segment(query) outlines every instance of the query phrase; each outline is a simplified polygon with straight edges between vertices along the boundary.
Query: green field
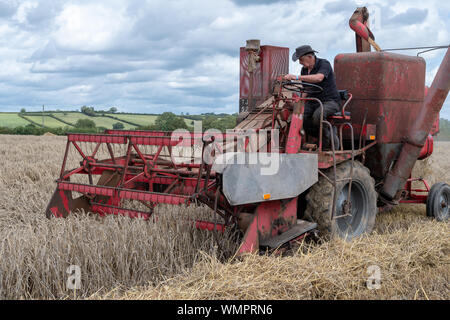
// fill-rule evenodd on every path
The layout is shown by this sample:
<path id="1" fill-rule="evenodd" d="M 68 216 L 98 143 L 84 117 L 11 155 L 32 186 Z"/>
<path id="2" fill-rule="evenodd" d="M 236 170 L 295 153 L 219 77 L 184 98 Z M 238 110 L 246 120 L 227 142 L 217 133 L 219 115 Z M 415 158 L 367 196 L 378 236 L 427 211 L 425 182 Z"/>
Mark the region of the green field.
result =
<path id="1" fill-rule="evenodd" d="M 47 116 L 38 116 L 32 115 L 34 116 L 24 115 L 25 118 L 30 120 L 38 124 L 42 125 L 42 124 L 46 127 L 55 128 L 59 127 L 63 127 L 67 126 L 67 125 L 51 117 Z"/>
<path id="2" fill-rule="evenodd" d="M 148 115 L 128 114 L 114 114 L 113 116 L 120 119 L 134 123 L 135 123 L 141 126 L 146 126 L 150 125 L 154 123 L 157 117 L 157 115 Z M 188 126 L 193 126 L 192 121 L 193 120 L 189 119 L 183 118 L 185 122 Z"/>
<path id="3" fill-rule="evenodd" d="M 24 114 L 24 118 L 21 118 L 18 113 L 0 113 L 0 127 L 14 128 L 16 127 L 29 125 L 32 122 L 25 120 L 28 119 L 40 125 L 51 128 L 66 127 L 69 125 L 47 115 L 42 116 L 35 113 Z M 65 113 L 54 113 L 54 116 L 73 125 L 80 119 L 88 119 L 94 121 L 97 127 L 104 127 L 108 129 L 112 129 L 114 124 L 121 121 L 112 118 L 100 116 L 96 117 L 91 117 L 78 112 L 69 112 Z M 156 118 L 156 116 L 127 115 L 127 117 L 123 119 L 140 124 L 148 123 L 145 119 L 151 119 L 152 124 Z M 124 122 L 120 122 L 124 124 L 124 129 L 134 129 L 134 126 Z M 137 119 L 133 119 L 134 116 Z"/>
<path id="4" fill-rule="evenodd" d="M 55 116 L 67 122 L 74 124 L 80 119 L 88 119 L 94 121 L 97 127 L 104 127 L 108 129 L 112 129 L 113 125 L 120 121 L 106 117 L 91 117 L 81 113 L 73 112 L 69 112 L 64 115 L 63 113 L 57 114 Z M 123 122 L 122 122 L 126 130 L 127 129 L 131 129 L 135 127 Z"/>
<path id="5" fill-rule="evenodd" d="M 126 121 L 129 121 L 138 125 L 143 126 L 150 125 L 154 123 L 157 117 L 156 115 L 143 115 L 123 114 L 114 114 L 113 116 L 117 118 L 122 119 Z"/>
<path id="6" fill-rule="evenodd" d="M 123 114 L 119 113 L 110 115 L 118 119 L 114 119 L 100 114 L 102 113 L 97 113 L 98 116 L 93 117 L 80 112 L 71 111 L 65 112 L 54 112 L 50 111 L 43 114 L 45 116 L 39 115 L 39 112 L 27 112 L 22 115 L 26 118 L 25 119 L 19 117 L 19 113 L 0 113 L 0 127 L 14 128 L 16 127 L 29 125 L 32 122 L 24 120 L 28 119 L 41 126 L 44 119 L 44 126 L 50 128 L 62 128 L 70 126 L 64 122 L 74 125 L 80 119 L 88 119 L 95 122 L 96 127 L 103 127 L 108 129 L 112 129 L 115 123 L 120 122 L 124 125 L 124 129 L 128 130 L 132 129 L 136 129 L 136 126 L 125 122 L 121 122 L 120 120 L 131 122 L 139 126 L 148 126 L 154 124 L 158 116 L 157 115 L 143 114 Z M 193 126 L 193 120 L 184 118 L 183 119 L 188 126 Z M 61 120 L 61 121 L 51 117 L 48 115 L 52 115 Z"/>
<path id="7" fill-rule="evenodd" d="M 20 126 L 25 126 L 30 123 L 20 117 L 19 117 L 17 113 L 0 113 L 0 127 L 14 128 Z"/>
<path id="8" fill-rule="evenodd" d="M 95 121 L 99 118 L 94 117 L 90 117 L 84 114 L 75 112 L 69 112 L 65 113 L 61 113 L 55 114 L 56 117 L 74 125 L 79 119 L 88 119 L 93 120 L 97 125 L 97 121 Z"/>

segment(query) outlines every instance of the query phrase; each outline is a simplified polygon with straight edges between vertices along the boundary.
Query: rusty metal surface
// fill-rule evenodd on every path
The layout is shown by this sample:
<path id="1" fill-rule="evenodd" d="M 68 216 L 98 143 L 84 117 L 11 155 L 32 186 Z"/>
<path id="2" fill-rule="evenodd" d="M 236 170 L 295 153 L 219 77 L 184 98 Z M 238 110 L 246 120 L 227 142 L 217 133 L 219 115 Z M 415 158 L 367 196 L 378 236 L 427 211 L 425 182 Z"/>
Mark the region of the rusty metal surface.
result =
<path id="1" fill-rule="evenodd" d="M 297 204 L 298 198 L 282 200 L 265 202 L 258 205 L 254 213 L 250 223 L 244 235 L 243 241 L 238 251 L 239 254 L 250 252 L 254 252 L 259 250 L 260 243 L 277 236 L 287 231 L 297 223 Z"/>
<path id="2" fill-rule="evenodd" d="M 370 37 L 374 38 L 372 33 L 369 28 L 369 13 L 366 7 L 358 7 L 354 12 L 349 21 L 349 25 L 351 29 L 355 31 L 356 49 L 357 52 L 371 52 L 371 47 L 367 39 Z"/>
<path id="3" fill-rule="evenodd" d="M 289 48 L 272 46 L 261 46 L 259 56 L 260 59 L 252 73 L 250 73 L 248 69 L 250 52 L 244 47 L 240 47 L 240 101 L 239 112 L 249 111 L 270 97 L 273 81 L 281 74 L 287 74 L 289 70 Z M 249 92 L 250 82 L 250 74 L 252 74 L 252 85 L 253 89 L 251 93 Z M 249 95 L 253 98 L 249 103 L 248 101 Z"/>
<path id="4" fill-rule="evenodd" d="M 377 140 L 381 143 L 392 143 L 401 142 L 408 130 L 416 120 L 415 116 L 421 109 L 423 104 L 425 83 L 425 62 L 422 58 L 396 54 L 371 52 L 373 53 L 340 54 L 336 56 L 334 65 L 338 89 L 342 90 L 347 89 L 353 94 L 353 100 L 347 108 L 351 113 L 353 123 L 362 123 L 366 109 L 368 110 L 366 123 L 377 125 Z M 356 131 L 354 136 L 358 136 L 360 132 Z"/>
<path id="5" fill-rule="evenodd" d="M 400 153 L 402 147 L 402 143 L 385 143 L 381 144 L 377 144 L 375 147 L 368 150 L 366 156 L 365 166 L 367 166 L 371 172 L 371 174 L 375 179 L 378 182 L 384 179 L 389 170 L 391 166 L 398 157 Z"/>
<path id="6" fill-rule="evenodd" d="M 432 129 L 435 120 L 441 109 L 450 89 L 450 49 L 448 49 L 430 88 L 428 90 L 422 106 L 416 113 L 412 114 L 414 121 L 408 128 L 403 147 L 396 164 L 386 177 L 381 193 L 386 198 L 389 200 L 399 197 L 399 192 L 410 176 L 415 163 L 420 156 L 421 151 L 429 134 Z"/>
<path id="7" fill-rule="evenodd" d="M 296 225 L 295 225 L 287 231 L 277 236 L 263 240 L 260 240 L 260 246 L 275 249 L 288 242 L 316 228 L 318 223 L 315 223 L 303 220 L 298 220 Z"/>
<path id="8" fill-rule="evenodd" d="M 433 153 L 434 145 L 434 140 L 432 135 L 430 134 L 429 134 L 422 149 L 421 150 L 419 155 L 418 160 L 423 160 L 429 157 Z"/>
<path id="9" fill-rule="evenodd" d="M 370 151 L 370 156 L 367 157 L 367 164 L 371 170 L 372 175 L 381 179 L 386 175 L 392 163 L 396 160 L 405 137 L 417 121 L 416 117 L 422 110 L 425 88 L 425 63 L 422 58 L 390 53 L 366 52 L 368 53 L 340 54 L 335 58 L 335 72 L 338 89 L 347 89 L 353 94 L 353 100 L 346 109 L 351 112 L 352 122 L 358 124 L 365 122 L 369 125 L 376 125 L 376 139 L 378 143 L 378 147 Z M 355 124 L 355 136 L 362 134 L 363 127 Z"/>

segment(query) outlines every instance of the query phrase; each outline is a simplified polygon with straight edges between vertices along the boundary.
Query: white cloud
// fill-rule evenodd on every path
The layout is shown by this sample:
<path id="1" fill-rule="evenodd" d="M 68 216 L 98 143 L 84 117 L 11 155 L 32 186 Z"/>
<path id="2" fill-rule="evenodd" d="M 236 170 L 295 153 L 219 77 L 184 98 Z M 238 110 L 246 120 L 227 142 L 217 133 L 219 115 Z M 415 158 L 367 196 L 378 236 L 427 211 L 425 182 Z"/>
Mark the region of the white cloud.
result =
<path id="1" fill-rule="evenodd" d="M 245 16 L 242 12 L 236 12 L 230 17 L 226 17 L 221 16 L 216 18 L 211 24 L 210 27 L 214 28 L 215 29 L 224 29 L 241 24 L 241 23 L 246 22 L 244 21 L 250 17 Z"/>
<path id="2" fill-rule="evenodd" d="M 27 15 L 32 9 L 37 7 L 37 3 L 36 2 L 26 1 L 22 3 L 21 3 L 18 8 L 15 15 L 14 15 L 13 19 L 19 22 L 20 23 L 25 23 Z"/>
<path id="3" fill-rule="evenodd" d="M 336 53 L 355 51 L 354 34 L 347 25 L 357 2 L 336 0 L 316 1 L 252 1 L 250 6 L 238 0 L 207 1 L 197 0 L 174 1 L 158 0 L 145 1 L 137 0 L 78 0 L 46 0 L 10 1 L 0 0 L 0 8 L 6 8 L 0 15 L 0 111 L 39 108 L 44 104 L 49 107 L 72 108 L 77 105 L 116 106 L 122 111 L 159 112 L 167 111 L 182 112 L 236 112 L 238 108 L 239 66 L 239 47 L 245 45 L 245 40 L 253 38 L 261 39 L 261 43 L 289 47 L 291 56 L 297 46 L 307 44 L 320 51 L 319 55 L 333 62 Z M 440 1 L 398 0 L 394 2 L 383 0 L 370 1 L 366 4 L 379 9 L 385 23 L 375 30 L 376 39 L 382 48 L 448 44 L 450 39 L 448 19 L 450 4 Z M 443 50 L 424 54 L 427 64 L 427 84 L 431 82 L 443 56 Z M 300 72 L 299 64 L 290 62 L 291 73 Z M 422 21 L 409 21 L 407 12 L 412 13 Z M 442 111 L 450 118 L 447 104 Z M 415 55 L 415 51 L 405 53 Z"/>
<path id="4" fill-rule="evenodd" d="M 82 5 L 68 4 L 55 20 L 57 27 L 54 37 L 57 43 L 63 48 L 79 51 L 101 51 L 106 50 L 116 45 L 116 41 L 120 40 L 120 36 L 128 30 L 127 17 L 123 16 L 118 7 L 111 7 L 100 4 L 92 4 Z"/>

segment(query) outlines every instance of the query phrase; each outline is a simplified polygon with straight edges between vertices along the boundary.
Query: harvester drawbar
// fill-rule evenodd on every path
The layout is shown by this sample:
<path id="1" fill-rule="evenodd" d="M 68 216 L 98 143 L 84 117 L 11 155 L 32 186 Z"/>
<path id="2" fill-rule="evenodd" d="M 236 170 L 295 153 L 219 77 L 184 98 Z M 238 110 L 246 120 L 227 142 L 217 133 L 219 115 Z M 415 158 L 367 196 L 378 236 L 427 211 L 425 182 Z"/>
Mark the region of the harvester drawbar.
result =
<path id="1" fill-rule="evenodd" d="M 312 96 L 323 91 L 321 87 L 310 83 L 284 80 L 282 75 L 288 73 L 289 48 L 259 45 L 259 40 L 250 40 L 240 50 L 240 92 L 238 125 L 225 134 L 215 131 L 204 133 L 178 130 L 174 132 L 128 130 L 107 130 L 102 134 L 68 134 L 66 149 L 56 189 L 46 211 L 47 217 L 66 217 L 73 211 L 80 209 L 100 215 L 117 215 L 150 219 L 157 204 L 180 205 L 204 204 L 210 207 L 214 221 L 192 221 L 198 229 L 223 231 L 226 227 L 242 230 L 243 238 L 238 253 L 278 248 L 318 231 L 319 235 L 351 239 L 372 231 L 378 211 L 402 203 L 426 203 L 427 216 L 446 221 L 450 214 L 450 186 L 441 182 L 430 187 L 424 179 L 410 176 L 415 162 L 429 157 L 433 150 L 433 137 L 438 131 L 439 112 L 447 96 L 450 86 L 450 54 L 448 50 L 430 88 L 425 88 L 425 62 L 422 58 L 383 52 L 370 52 L 370 33 L 364 8 L 357 8 L 350 22 L 357 34 L 357 53 L 340 54 L 335 57 L 334 66 L 337 84 L 341 98 L 341 111 L 324 119 L 322 102 Z M 315 100 L 322 111 L 317 138 L 308 136 L 303 129 L 305 102 Z M 329 127 L 331 146 L 323 145 L 322 128 Z M 425 186 L 420 190 L 415 185 L 420 182 Z"/>

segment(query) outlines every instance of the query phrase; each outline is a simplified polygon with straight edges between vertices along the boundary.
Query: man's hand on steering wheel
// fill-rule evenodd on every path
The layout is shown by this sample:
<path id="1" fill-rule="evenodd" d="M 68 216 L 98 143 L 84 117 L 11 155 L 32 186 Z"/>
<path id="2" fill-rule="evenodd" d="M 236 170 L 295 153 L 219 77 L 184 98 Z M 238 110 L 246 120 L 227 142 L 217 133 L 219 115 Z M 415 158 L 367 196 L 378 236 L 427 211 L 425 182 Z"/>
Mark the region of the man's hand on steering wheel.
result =
<path id="1" fill-rule="evenodd" d="M 301 81 L 301 77 L 299 77 L 292 75 L 288 74 L 288 75 L 283 76 L 283 80 L 281 84 L 284 89 L 295 92 L 309 94 L 319 94 L 323 92 L 323 88 L 315 84 Z"/>
<path id="2" fill-rule="evenodd" d="M 295 75 L 289 74 L 285 74 L 287 75 L 284 75 L 283 79 L 286 80 L 290 80 L 288 81 L 294 80 L 298 80 L 297 76 Z"/>

